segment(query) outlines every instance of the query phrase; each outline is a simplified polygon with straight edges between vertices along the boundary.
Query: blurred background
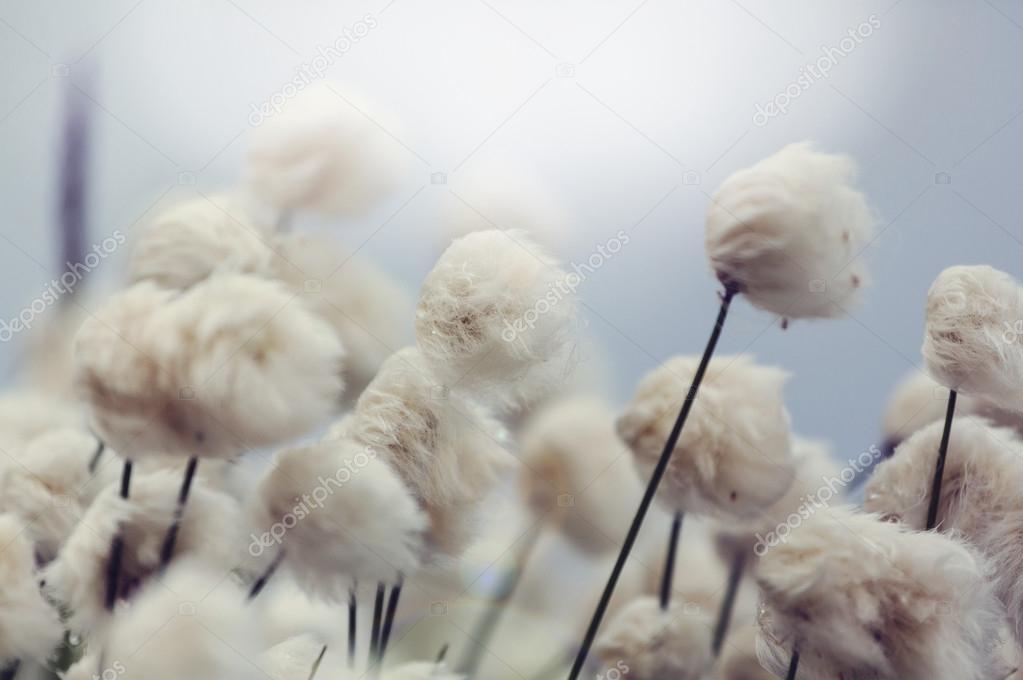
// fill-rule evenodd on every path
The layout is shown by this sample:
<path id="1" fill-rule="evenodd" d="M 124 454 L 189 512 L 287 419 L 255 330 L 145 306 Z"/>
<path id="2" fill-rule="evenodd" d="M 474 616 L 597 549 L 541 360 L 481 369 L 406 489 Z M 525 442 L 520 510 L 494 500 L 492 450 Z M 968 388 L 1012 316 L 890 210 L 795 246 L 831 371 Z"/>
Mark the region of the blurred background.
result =
<path id="1" fill-rule="evenodd" d="M 624 0 L 486 0 L 335 2 L 251 0 L 106 0 L 96 3 L 0 1 L 0 145 L 7 161 L 0 172 L 1 320 L 13 319 L 65 268 L 56 237 L 65 110 L 76 105 L 88 121 L 87 244 L 99 244 L 119 231 L 130 243 L 102 260 L 89 277 L 117 281 L 133 235 L 156 213 L 181 200 L 237 185 L 250 133 L 296 81 L 328 80 L 344 97 L 368 97 L 386 117 L 369 114 L 408 164 L 402 184 L 362 218 L 338 222 L 297 216 L 299 229 L 327 229 L 415 290 L 452 233 L 451 223 L 474 219 L 507 227 L 521 207 L 544 225 L 540 235 L 568 265 L 582 264 L 623 231 L 629 242 L 587 275 L 579 289 L 591 344 L 579 365 L 586 381 L 621 405 L 643 374 L 673 354 L 700 352 L 715 314 L 717 288 L 703 254 L 703 221 L 710 195 L 724 177 L 794 141 L 813 139 L 825 150 L 851 153 L 861 166 L 861 183 L 879 215 L 878 237 L 865 252 L 875 279 L 863 306 L 839 320 L 782 324 L 740 300 L 721 340 L 724 352 L 749 352 L 794 374 L 787 394 L 796 432 L 833 441 L 841 458 L 853 457 L 877 441 L 883 400 L 900 377 L 919 368 L 925 291 L 939 270 L 953 264 L 987 263 L 1020 276 L 1023 230 L 1018 162 L 1023 146 L 1023 5 L 1006 1 L 909 0 L 804 2 Z M 0 350 L 0 369 L 11 379 L 24 338 L 16 335 Z"/>

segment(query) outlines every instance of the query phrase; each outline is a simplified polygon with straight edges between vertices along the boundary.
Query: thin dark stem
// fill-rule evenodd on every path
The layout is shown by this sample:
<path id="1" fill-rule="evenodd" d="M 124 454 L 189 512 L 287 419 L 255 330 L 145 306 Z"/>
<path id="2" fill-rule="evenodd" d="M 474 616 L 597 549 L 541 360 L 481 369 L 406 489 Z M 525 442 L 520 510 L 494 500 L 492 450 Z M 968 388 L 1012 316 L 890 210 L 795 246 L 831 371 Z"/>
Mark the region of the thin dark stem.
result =
<path id="1" fill-rule="evenodd" d="M 96 470 L 105 450 L 105 442 L 101 439 L 98 440 L 97 448 L 93 455 L 88 467 L 90 474 L 95 474 Z"/>
<path id="2" fill-rule="evenodd" d="M 789 668 L 787 673 L 786 680 L 795 680 L 798 668 L 800 658 L 800 654 L 797 649 L 793 649 Z"/>
<path id="3" fill-rule="evenodd" d="M 531 556 L 543 531 L 543 523 L 537 523 L 530 531 L 525 541 L 517 553 L 515 567 L 507 572 L 498 587 L 498 591 L 472 632 L 468 635 L 471 642 L 464 658 L 459 666 L 461 674 L 468 678 L 475 677 L 486 650 L 498 627 L 502 616 L 507 609 L 507 605 L 520 584 Z"/>
<path id="4" fill-rule="evenodd" d="M 118 597 L 120 577 L 125 543 L 119 527 L 118 532 L 113 538 L 111 547 L 107 573 L 105 605 L 107 611 L 113 611 Z M 126 501 L 130 496 L 130 485 L 133 467 L 132 459 L 125 459 L 122 470 L 120 497 Z"/>
<path id="5" fill-rule="evenodd" d="M 164 570 L 172 558 L 183 515 L 189 496 L 198 464 L 198 457 L 191 457 L 188 462 L 179 494 L 178 503 L 175 509 L 173 520 L 165 537 L 161 552 L 160 571 Z"/>
<path id="6" fill-rule="evenodd" d="M 266 570 L 252 585 L 248 594 L 247 601 L 252 601 L 262 592 L 268 582 L 277 570 L 285 557 L 285 551 L 281 550 Z"/>
<path id="7" fill-rule="evenodd" d="M 672 589 L 678 543 L 684 514 L 680 511 L 676 511 L 673 521 L 670 532 L 665 566 L 661 584 L 660 599 L 661 610 L 666 611 L 669 609 Z"/>
<path id="8" fill-rule="evenodd" d="M 623 570 L 656 493 L 693 404 L 699 388 L 722 331 L 730 304 L 738 289 L 735 285 L 727 285 L 722 296 L 719 313 L 707 345 L 683 405 L 651 477 L 599 603 L 586 632 L 570 673 L 569 680 L 578 679 Z"/>
<path id="9" fill-rule="evenodd" d="M 371 664 L 378 658 L 382 618 L 384 605 L 385 587 L 381 581 L 377 587 L 371 631 L 370 650 L 370 662 Z"/>
<path id="10" fill-rule="evenodd" d="M 348 662 L 349 668 L 354 668 L 355 661 L 357 634 L 357 603 L 356 588 L 354 585 L 350 590 L 349 594 L 348 613 Z"/>
<path id="11" fill-rule="evenodd" d="M 449 644 L 445 643 L 441 648 L 438 653 L 436 657 L 435 664 L 439 665 L 445 661 L 449 648 Z"/>
<path id="12" fill-rule="evenodd" d="M 383 622 L 379 645 L 378 658 L 378 662 L 382 664 L 386 653 L 392 630 L 396 614 L 398 604 L 401 596 L 403 585 L 403 577 L 399 577 L 397 584 L 393 586 L 388 599 L 386 613 Z"/>
<path id="13" fill-rule="evenodd" d="M 742 576 L 744 569 L 746 556 L 743 551 L 737 550 L 734 556 L 724 597 L 722 601 L 712 641 L 712 652 L 715 659 L 719 656 L 728 630 Z"/>
<path id="14" fill-rule="evenodd" d="M 321 649 L 321 650 L 311 669 L 310 675 L 308 676 L 308 680 L 313 680 L 315 677 L 319 669 L 324 657 L 327 650 L 327 646 L 325 644 Z"/>
<path id="15" fill-rule="evenodd" d="M 940 500 L 943 474 L 957 398 L 956 390 L 950 390 L 948 400 L 946 416 L 935 469 L 925 530 L 930 530 L 935 527 Z"/>

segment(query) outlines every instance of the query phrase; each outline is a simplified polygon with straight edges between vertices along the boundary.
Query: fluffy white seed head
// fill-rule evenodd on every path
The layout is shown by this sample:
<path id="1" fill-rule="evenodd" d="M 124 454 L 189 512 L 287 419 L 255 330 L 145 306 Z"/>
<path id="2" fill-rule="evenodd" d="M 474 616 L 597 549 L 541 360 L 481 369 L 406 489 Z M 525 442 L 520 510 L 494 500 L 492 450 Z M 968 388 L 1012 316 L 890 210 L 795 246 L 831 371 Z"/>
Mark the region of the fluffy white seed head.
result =
<path id="1" fill-rule="evenodd" d="M 85 512 L 87 501 L 84 494 L 90 480 L 89 464 L 98 447 L 98 439 L 81 430 L 74 428 L 62 428 L 50 431 L 35 438 L 8 464 L 0 468 L 0 508 L 20 518 L 25 525 L 39 560 L 46 563 L 52 560 Z"/>
<path id="2" fill-rule="evenodd" d="M 802 650 L 799 675 L 811 678 L 843 677 L 900 680 L 906 678 L 991 678 L 996 677 L 993 651 L 1004 612 L 987 581 L 991 572 L 986 562 L 963 543 L 935 532 L 919 533 L 869 514 L 860 514 L 845 508 L 835 508 L 812 515 L 761 559 L 756 576 L 762 592 L 758 653 L 762 664 L 780 677 L 785 677 L 790 653 L 795 644 Z"/>
<path id="3" fill-rule="evenodd" d="M 854 161 L 846 156 L 817 152 L 806 142 L 788 145 L 773 155 L 728 177 L 713 196 L 706 223 L 706 249 L 712 268 L 723 282 L 736 285 L 753 305 L 786 318 L 836 317 L 854 303 L 867 282 L 867 270 L 858 256 L 871 240 L 875 221 L 864 196 L 851 185 L 857 171 Z"/>
<path id="4" fill-rule="evenodd" d="M 262 119 L 249 136 L 250 144 L 244 174 L 245 189 L 255 198 L 280 211 L 304 210 L 324 215 L 353 217 L 365 213 L 398 185 L 405 170 L 405 152 L 385 130 L 395 133 L 396 126 L 385 113 L 337 84 L 321 81 L 307 87 L 285 104 L 280 112 Z"/>
<path id="5" fill-rule="evenodd" d="M 0 395 L 0 449 L 14 455 L 38 436 L 56 428 L 73 427 L 81 427 L 85 422 L 85 416 L 73 405 L 40 392 L 30 391 L 11 391 Z"/>
<path id="6" fill-rule="evenodd" d="M 259 651 L 258 628 L 250 610 L 246 609 L 244 593 L 224 572 L 197 561 L 188 560 L 171 566 L 161 583 L 151 582 L 115 618 L 106 642 L 105 657 L 109 663 L 119 663 L 117 677 L 127 680 L 250 680 L 265 676 L 252 664 Z"/>
<path id="7" fill-rule="evenodd" d="M 986 397 L 1007 408 L 1021 410 L 1020 401 L 1023 396 L 1023 338 L 1016 324 L 1023 318 L 1023 291 L 1018 282 L 1009 275 L 987 266 L 956 266 L 944 270 L 936 279 L 928 292 L 925 335 L 922 351 L 929 373 L 943 386 L 968 394 Z"/>
<path id="8" fill-rule="evenodd" d="M 410 340 L 414 307 L 411 297 L 400 283 L 372 262 L 349 250 L 325 235 L 299 232 L 278 235 L 273 242 L 277 256 L 274 261 L 274 274 L 300 296 L 310 309 L 330 324 L 346 349 L 344 372 L 351 400 L 356 398 L 374 376 L 393 348 L 404 346 Z"/>
<path id="9" fill-rule="evenodd" d="M 521 482 L 524 499 L 536 517 L 546 516 L 580 550 L 592 554 L 613 550 L 624 537 L 641 493 L 641 483 L 628 454 L 628 449 L 614 431 L 614 411 L 601 400 L 585 397 L 574 397 L 548 404 L 528 422 L 520 437 Z"/>
<path id="10" fill-rule="evenodd" d="M 119 484 L 112 484 L 98 496 L 66 542 L 57 557 L 44 571 L 46 587 L 55 600 L 69 606 L 71 613 L 69 624 L 72 629 L 87 634 L 98 633 L 111 619 L 104 608 L 107 570 L 112 541 L 119 531 L 124 538 L 125 547 L 121 571 L 121 597 L 130 597 L 139 585 L 150 579 L 158 570 L 163 540 L 174 516 L 181 479 L 180 473 L 163 472 L 133 475 L 129 500 L 121 499 Z M 244 548 L 244 539 L 240 536 L 241 516 L 237 503 L 230 497 L 206 487 L 197 480 L 193 485 L 181 522 L 173 559 L 195 557 L 219 569 L 222 576 L 240 562 Z"/>
<path id="11" fill-rule="evenodd" d="M 104 309 L 83 325 L 76 339 L 76 383 L 91 408 L 94 425 L 106 442 L 132 457 L 157 454 L 231 457 L 246 448 L 269 445 L 304 434 L 336 409 L 342 389 L 340 368 L 343 352 L 335 334 L 278 283 L 244 275 L 227 274 L 206 280 L 181 293 L 163 290 L 148 282 L 139 283 L 114 297 Z"/>
<path id="12" fill-rule="evenodd" d="M 788 375 L 779 369 L 758 365 L 746 356 L 713 358 L 671 460 L 661 487 L 661 500 L 672 508 L 724 518 L 752 519 L 785 494 L 794 477 L 788 414 L 782 400 L 782 390 Z M 617 430 L 633 452 L 637 465 L 646 477 L 659 458 L 687 394 L 698 365 L 697 357 L 674 357 L 645 376 L 617 422 Z"/>
<path id="13" fill-rule="evenodd" d="M 63 628 L 58 613 L 44 598 L 39 589 L 33 547 L 23 530 L 23 523 L 11 515 L 0 515 L 0 623 L 0 660 L 5 663 L 20 659 L 43 661 L 55 650 L 63 635 Z"/>
<path id="14" fill-rule="evenodd" d="M 940 531 L 959 534 L 979 549 L 994 564 L 994 588 L 1007 609 L 1017 639 L 1023 642 L 1023 573 L 1019 545 L 1023 532 L 1023 505 L 1018 492 L 1023 484 L 1023 439 L 1012 429 L 996 427 L 976 417 L 957 417 L 953 424 L 943 476 L 942 493 L 937 516 L 937 526 Z M 938 421 L 918 431 L 898 447 L 893 457 L 879 466 L 866 487 L 864 504 L 867 509 L 911 527 L 923 527 L 926 519 L 937 453 L 943 430 L 943 422 Z"/>
<path id="15" fill-rule="evenodd" d="M 423 535 L 427 521 L 400 478 L 374 450 L 343 439 L 335 439 L 283 452 L 277 456 L 273 468 L 259 486 L 256 511 L 257 525 L 269 536 L 268 544 L 279 543 L 285 551 L 287 564 L 301 586 L 312 595 L 339 602 L 346 601 L 353 582 L 396 581 L 401 574 L 411 575 L 418 569 L 423 553 Z"/>
<path id="16" fill-rule="evenodd" d="M 310 634 L 303 634 L 294 636 L 274 645 L 259 655 L 258 664 L 261 670 L 272 680 L 308 680 L 320 654 L 324 647 L 324 643 L 315 636 Z M 318 672 L 328 673 L 322 662 Z M 338 677 L 332 673 L 332 677 Z"/>
<path id="17" fill-rule="evenodd" d="M 474 532 L 475 507 L 487 496 L 514 461 L 502 445 L 506 436 L 500 425 L 484 410 L 455 392 L 448 392 L 434 375 L 417 348 L 401 349 L 386 361 L 378 374 L 359 398 L 355 411 L 340 422 L 333 433 L 343 435 L 380 454 L 390 463 L 431 519 L 429 542 L 431 548 L 442 554 L 454 557 L 460 555 Z"/>
<path id="18" fill-rule="evenodd" d="M 491 230 L 472 233 L 455 241 L 446 249 L 422 285 L 416 316 L 416 337 L 420 348 L 439 376 L 452 389 L 472 392 L 475 396 L 512 409 L 537 399 L 564 378 L 569 369 L 572 351 L 571 330 L 574 321 L 576 277 L 565 272 L 554 258 L 532 241 L 525 232 Z"/>
<path id="19" fill-rule="evenodd" d="M 156 218 L 136 241 L 129 263 L 129 277 L 132 282 L 148 280 L 168 289 L 185 289 L 218 272 L 231 272 L 263 275 L 269 271 L 273 253 L 267 244 L 267 236 L 254 226 L 241 208 L 225 196 L 198 197 L 175 206 Z"/>
<path id="20" fill-rule="evenodd" d="M 706 613 L 696 609 L 688 609 L 681 603 L 675 603 L 666 611 L 662 611 L 657 598 L 645 597 L 635 600 L 620 611 L 608 624 L 605 631 L 597 640 L 594 649 L 606 668 L 616 668 L 626 677 L 636 680 L 662 680 L 666 678 L 676 678 L 680 680 L 701 680 L 709 670 L 712 661 L 711 640 L 714 622 Z M 628 668 L 628 673 L 623 672 L 622 665 Z"/>

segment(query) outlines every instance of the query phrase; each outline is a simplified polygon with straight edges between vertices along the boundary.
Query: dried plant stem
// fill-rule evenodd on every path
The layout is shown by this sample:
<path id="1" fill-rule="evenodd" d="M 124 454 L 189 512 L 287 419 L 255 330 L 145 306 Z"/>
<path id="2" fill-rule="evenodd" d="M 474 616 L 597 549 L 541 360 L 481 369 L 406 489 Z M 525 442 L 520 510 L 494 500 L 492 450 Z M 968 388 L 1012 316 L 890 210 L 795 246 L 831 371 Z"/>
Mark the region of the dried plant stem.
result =
<path id="1" fill-rule="evenodd" d="M 250 589 L 247 600 L 251 602 L 262 592 L 268 582 L 277 570 L 285 557 L 285 551 L 282 549 L 264 572 L 253 584 Z"/>
<path id="2" fill-rule="evenodd" d="M 117 533 L 112 541 L 108 566 L 107 576 L 105 604 L 107 611 L 113 611 L 118 597 L 120 577 L 124 548 L 124 538 L 119 528 Z M 131 459 L 125 459 L 122 470 L 120 497 L 126 501 L 130 496 L 130 485 L 133 466 Z"/>
<path id="3" fill-rule="evenodd" d="M 721 298 L 721 305 L 715 324 L 690 388 L 641 501 L 601 598 L 584 637 L 569 676 L 569 680 L 578 680 L 581 672 L 621 575 L 655 495 L 691 409 L 721 333 L 731 301 L 739 289 L 733 284 L 728 284 Z"/>
<path id="4" fill-rule="evenodd" d="M 798 668 L 800 656 L 798 649 L 793 649 L 790 665 L 787 673 L 786 680 L 795 680 Z"/>
<path id="5" fill-rule="evenodd" d="M 404 578 L 400 576 L 398 582 L 392 588 L 388 600 L 387 607 L 382 626 L 377 660 L 380 665 L 382 665 L 391 635 L 394 622 L 403 587 Z"/>
<path id="6" fill-rule="evenodd" d="M 357 588 L 353 585 L 349 592 L 348 615 L 348 664 L 349 668 L 354 668 L 355 662 L 357 635 L 357 597 L 356 592 Z"/>
<path id="7" fill-rule="evenodd" d="M 956 405 L 957 394 L 956 390 L 950 390 L 944 427 L 939 447 L 938 456 L 936 463 L 925 530 L 930 530 L 935 527 L 940 500 L 942 481 L 953 419 Z"/>
<path id="8" fill-rule="evenodd" d="M 189 459 L 179 493 L 179 496 L 172 523 L 165 537 L 161 552 L 160 571 L 164 570 L 172 558 L 179 530 L 198 464 L 198 458 L 193 456 Z"/>
<path id="9" fill-rule="evenodd" d="M 712 652 L 715 659 L 719 656 L 728 630 L 745 565 L 746 556 L 743 551 L 737 550 L 734 554 L 724 597 L 721 604 L 712 640 Z"/>
<path id="10" fill-rule="evenodd" d="M 677 511 L 674 516 L 670 532 L 664 572 L 662 576 L 660 595 L 660 606 L 663 612 L 669 610 L 672 589 L 678 543 L 683 519 L 683 512 Z"/>

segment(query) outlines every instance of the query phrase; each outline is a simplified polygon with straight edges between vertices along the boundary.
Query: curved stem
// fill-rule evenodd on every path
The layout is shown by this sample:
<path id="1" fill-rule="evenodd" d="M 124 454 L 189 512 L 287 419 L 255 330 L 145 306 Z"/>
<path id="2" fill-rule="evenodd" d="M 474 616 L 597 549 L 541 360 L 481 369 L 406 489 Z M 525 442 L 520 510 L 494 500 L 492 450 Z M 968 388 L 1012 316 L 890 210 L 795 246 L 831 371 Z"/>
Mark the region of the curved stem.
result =
<path id="1" fill-rule="evenodd" d="M 941 438 L 932 486 L 925 530 L 930 530 L 935 527 L 940 500 L 942 481 L 952 425 L 956 404 L 957 394 L 956 390 L 950 390 L 943 432 Z"/>

